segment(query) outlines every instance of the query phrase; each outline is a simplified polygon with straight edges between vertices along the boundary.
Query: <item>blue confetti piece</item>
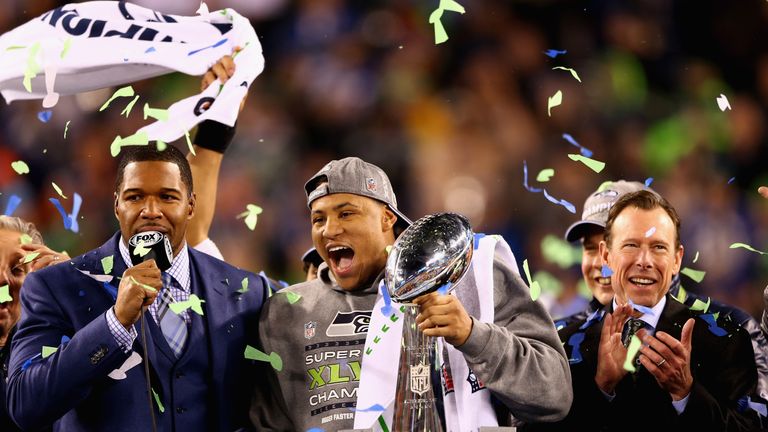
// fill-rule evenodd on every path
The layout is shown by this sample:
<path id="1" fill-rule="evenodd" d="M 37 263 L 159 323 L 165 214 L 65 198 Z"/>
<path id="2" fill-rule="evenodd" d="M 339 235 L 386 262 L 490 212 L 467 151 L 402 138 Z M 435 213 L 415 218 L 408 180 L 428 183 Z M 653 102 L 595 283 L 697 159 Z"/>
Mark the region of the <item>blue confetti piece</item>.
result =
<path id="1" fill-rule="evenodd" d="M 581 330 L 585 330 L 593 324 L 602 320 L 605 314 L 605 309 L 598 309 L 591 313 L 587 320 L 578 328 Z"/>
<path id="2" fill-rule="evenodd" d="M 385 305 L 380 309 L 383 315 L 389 317 L 392 313 L 392 307 L 391 305 L 392 301 L 387 288 L 383 282 L 380 284 L 380 288 Z"/>
<path id="3" fill-rule="evenodd" d="M 652 177 L 650 177 L 646 179 L 644 183 L 646 188 L 650 186 L 654 180 L 654 178 Z"/>
<path id="4" fill-rule="evenodd" d="M 580 152 L 582 156 L 590 158 L 593 156 L 593 152 L 590 150 L 580 145 L 570 134 L 565 133 L 561 136 L 575 147 L 579 148 Z"/>
<path id="5" fill-rule="evenodd" d="M 655 313 L 652 308 L 641 305 L 635 304 L 632 300 L 628 298 L 628 302 L 631 307 L 635 310 L 648 315 L 655 316 Z"/>
<path id="6" fill-rule="evenodd" d="M 574 364 L 579 363 L 583 361 L 582 355 L 580 351 L 580 344 L 584 341 L 585 335 L 582 331 L 575 333 L 569 338 L 568 343 L 572 348 L 571 354 L 568 360 L 570 364 Z"/>
<path id="7" fill-rule="evenodd" d="M 59 212 L 63 220 L 64 226 L 67 231 L 71 228 L 71 220 L 69 216 L 66 212 L 58 199 L 54 198 L 49 198 L 49 201 L 52 202 Z"/>
<path id="8" fill-rule="evenodd" d="M 116 300 L 118 292 L 118 289 L 107 282 L 103 282 L 102 284 L 105 290 L 112 296 L 113 300 Z"/>
<path id="9" fill-rule="evenodd" d="M 50 110 L 46 110 L 38 112 L 37 116 L 39 120 L 43 123 L 46 123 L 51 119 L 52 115 L 52 111 Z"/>
<path id="10" fill-rule="evenodd" d="M 5 209 L 4 215 L 9 216 L 11 216 L 17 208 L 21 202 L 22 200 L 19 196 L 15 195 L 11 195 Z"/>
<path id="11" fill-rule="evenodd" d="M 713 314 L 707 314 L 703 315 L 700 315 L 700 318 L 707 322 L 709 331 L 717 336 L 721 337 L 727 335 L 727 331 L 720 327 L 718 325 Z"/>
<path id="12" fill-rule="evenodd" d="M 542 189 L 530 187 L 528 184 L 528 172 L 527 163 L 524 159 L 524 180 L 523 184 L 526 190 L 533 193 L 538 193 L 542 191 Z"/>
<path id="13" fill-rule="evenodd" d="M 727 183 L 728 185 L 729 183 L 729 185 L 733 183 L 736 177 L 733 177 L 729 179 Z"/>
<path id="14" fill-rule="evenodd" d="M 307 432 L 325 432 L 324 429 L 318 428 L 312 428 L 306 431 Z"/>
<path id="15" fill-rule="evenodd" d="M 476 250 L 478 249 L 480 239 L 481 239 L 486 236 L 484 233 L 476 233 L 474 234 L 473 245 L 473 249 Z"/>
<path id="16" fill-rule="evenodd" d="M 69 216 L 71 226 L 70 228 L 72 232 L 77 233 L 79 232 L 79 225 L 77 220 L 82 203 L 82 198 L 79 194 L 75 192 L 73 198 L 73 209 Z"/>
<path id="17" fill-rule="evenodd" d="M 613 273 L 612 269 L 608 266 L 604 264 L 603 265 L 601 269 L 601 276 L 606 278 L 611 276 Z"/>
<path id="18" fill-rule="evenodd" d="M 148 48 L 145 52 L 145 53 L 149 53 L 156 52 L 156 49 L 153 47 Z"/>
<path id="19" fill-rule="evenodd" d="M 447 283 L 443 285 L 437 290 L 438 294 L 443 295 L 449 294 L 448 293 L 448 292 L 452 284 L 449 282 L 447 282 Z"/>
<path id="20" fill-rule="evenodd" d="M 191 51 L 187 55 L 190 56 L 205 50 L 218 47 L 225 43 L 225 42 L 229 39 L 225 38 L 210 46 Z"/>
<path id="21" fill-rule="evenodd" d="M 25 361 L 22 366 L 21 369 L 22 372 L 26 370 L 27 368 L 31 366 L 34 361 L 35 360 L 42 357 L 42 353 L 39 353 Z"/>
<path id="22" fill-rule="evenodd" d="M 757 402 L 752 401 L 751 397 L 749 397 L 748 400 L 748 406 L 755 411 L 759 413 L 764 417 L 768 417 L 768 408 L 765 404 Z"/>
<path id="23" fill-rule="evenodd" d="M 555 58 L 559 55 L 567 54 L 567 50 L 561 50 L 549 49 L 545 51 L 544 50 L 544 54 L 551 58 Z"/>
<path id="24" fill-rule="evenodd" d="M 570 212 L 574 214 L 576 213 L 576 211 L 575 206 L 571 203 L 564 199 L 557 199 L 548 194 L 548 193 L 545 188 L 544 190 L 543 188 L 543 193 L 546 198 L 551 202 L 560 205 L 564 207 Z"/>
<path id="25" fill-rule="evenodd" d="M 363 409 L 358 408 L 350 409 L 357 412 L 380 412 L 385 411 L 385 407 L 384 407 L 379 404 L 375 404 L 371 406 L 371 407 Z"/>
<path id="26" fill-rule="evenodd" d="M 64 335 L 63 335 L 61 339 L 61 343 L 62 345 L 67 343 L 71 340 L 68 336 Z"/>

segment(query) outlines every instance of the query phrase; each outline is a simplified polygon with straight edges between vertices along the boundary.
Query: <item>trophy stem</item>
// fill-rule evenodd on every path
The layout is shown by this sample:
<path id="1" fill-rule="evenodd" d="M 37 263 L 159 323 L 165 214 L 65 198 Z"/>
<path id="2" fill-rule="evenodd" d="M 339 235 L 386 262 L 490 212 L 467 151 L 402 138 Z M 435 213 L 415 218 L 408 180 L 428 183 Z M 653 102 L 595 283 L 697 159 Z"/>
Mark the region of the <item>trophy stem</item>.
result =
<path id="1" fill-rule="evenodd" d="M 403 432 L 443 432 L 442 424 L 432 383 L 435 366 L 435 338 L 425 336 L 416 325 L 416 317 L 419 312 L 419 306 L 405 304 L 403 328 L 403 337 L 401 347 L 392 431 Z"/>

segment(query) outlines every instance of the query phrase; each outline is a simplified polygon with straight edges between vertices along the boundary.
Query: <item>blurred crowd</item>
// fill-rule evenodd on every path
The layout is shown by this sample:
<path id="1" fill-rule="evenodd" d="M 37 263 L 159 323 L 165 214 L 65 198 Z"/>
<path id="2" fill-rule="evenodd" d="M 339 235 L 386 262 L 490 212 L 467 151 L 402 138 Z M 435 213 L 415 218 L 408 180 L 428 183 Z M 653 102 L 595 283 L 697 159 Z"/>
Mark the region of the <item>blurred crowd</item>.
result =
<path id="1" fill-rule="evenodd" d="M 355 155 L 382 167 L 391 177 L 401 210 L 413 219 L 439 211 L 456 211 L 468 216 L 478 232 L 502 234 L 512 246 L 519 262 L 527 258 L 535 278 L 542 283 L 554 315 L 563 314 L 586 293 L 579 285 L 578 255 L 560 241 L 566 228 L 580 217 L 584 199 L 604 181 L 620 178 L 648 182 L 676 207 L 681 216 L 685 267 L 707 272 L 700 284 L 683 276 L 684 287 L 759 314 L 763 287 L 768 281 L 768 260 L 758 254 L 728 247 L 737 241 L 768 250 L 768 205 L 756 192 L 758 185 L 768 185 L 768 137 L 765 120 L 768 113 L 768 51 L 764 45 L 768 30 L 768 3 L 759 0 L 690 2 L 659 0 L 536 1 L 460 0 L 467 13 L 446 12 L 441 19 L 451 39 L 436 46 L 429 17 L 439 1 L 369 0 L 207 0 L 210 11 L 230 6 L 251 19 L 263 45 L 267 68 L 252 87 L 234 142 L 226 154 L 219 184 L 217 211 L 211 234 L 229 263 L 294 283 L 302 278 L 300 257 L 311 244 L 303 182 L 329 160 Z M 138 109 L 126 119 L 117 107 L 97 112 L 115 89 L 61 98 L 47 124 L 38 120 L 39 100 L 0 106 L 0 212 L 14 193 L 23 199 L 14 215 L 36 222 L 50 247 L 74 256 L 97 246 L 118 228 L 112 210 L 115 163 L 108 150 L 115 135 L 128 136 L 145 123 Z M 141 103 L 161 108 L 197 91 L 199 78 L 173 74 L 133 84 Z M 5 0 L 0 11 L 0 32 L 7 31 L 65 2 Z M 48 199 L 57 195 L 50 183 L 55 182 L 70 199 L 61 201 L 69 210 L 74 191 L 83 197 L 78 234 L 64 230 L 61 216 Z M 194 15 L 200 4 L 195 0 L 143 0 L 136 3 L 168 13 Z M 607 165 L 599 174 L 567 156 L 580 151 L 562 137 L 567 133 Z M 576 205 L 576 215 L 523 187 L 523 161 L 528 165 L 528 183 Z M 253 232 L 237 217 L 251 202 L 264 209 Z M 31 173 L 20 176 L 10 168 L 15 160 L 27 161 Z M 556 172 L 546 184 L 535 181 L 538 172 L 549 167 Z M 560 89 L 563 103 L 548 112 L 547 100 Z M 721 111 L 715 99 L 724 94 L 733 109 Z M 553 58 L 544 54 L 549 48 L 568 52 Z M 566 71 L 555 66 L 575 69 L 581 82 Z M 556 252 L 542 253 L 543 244 Z"/>

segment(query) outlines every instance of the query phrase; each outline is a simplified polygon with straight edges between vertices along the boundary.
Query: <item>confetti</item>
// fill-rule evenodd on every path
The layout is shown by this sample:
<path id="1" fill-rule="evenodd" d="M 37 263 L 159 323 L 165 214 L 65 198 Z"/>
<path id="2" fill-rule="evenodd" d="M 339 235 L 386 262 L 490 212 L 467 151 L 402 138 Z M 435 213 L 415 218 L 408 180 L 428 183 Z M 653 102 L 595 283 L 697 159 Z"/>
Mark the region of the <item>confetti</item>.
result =
<path id="1" fill-rule="evenodd" d="M 269 362 L 274 369 L 278 371 L 278 372 L 282 370 L 283 364 L 281 357 L 277 353 L 273 352 L 269 355 L 268 355 L 249 345 L 246 345 L 244 356 L 246 359 L 266 362 Z"/>
<path id="2" fill-rule="evenodd" d="M 442 16 L 445 11 L 450 11 L 465 14 L 465 8 L 454 0 L 440 0 L 439 6 L 430 15 L 428 22 L 434 26 L 435 40 L 436 45 L 446 42 L 449 38 L 441 21 Z"/>
<path id="3" fill-rule="evenodd" d="M 523 269 L 530 287 L 531 300 L 535 301 L 537 300 L 541 292 L 540 284 L 536 281 L 532 281 L 529 270 L 527 258 L 523 262 Z"/>
<path id="4" fill-rule="evenodd" d="M 561 105 L 562 101 L 562 93 L 559 89 L 554 95 L 548 98 L 548 116 L 552 117 L 551 116 L 551 109 L 554 107 Z"/>
<path id="5" fill-rule="evenodd" d="M 140 95 L 136 95 L 131 102 L 130 101 L 121 113 L 121 115 L 124 115 L 127 119 L 129 115 L 135 104 L 138 100 Z"/>
<path id="6" fill-rule="evenodd" d="M 542 52 L 546 55 L 551 58 L 555 58 L 559 55 L 563 55 L 567 53 L 567 50 L 563 50 L 547 49 L 549 50 Z"/>
<path id="7" fill-rule="evenodd" d="M 210 14 L 208 7 L 205 3 L 201 1 L 200 5 L 196 12 L 196 14 L 202 15 L 206 15 Z"/>
<path id="8" fill-rule="evenodd" d="M 187 55 L 190 56 L 205 50 L 214 48 L 218 47 L 227 42 L 228 38 L 225 38 L 221 40 L 212 45 L 198 49 L 189 52 Z"/>
<path id="9" fill-rule="evenodd" d="M 8 203 L 7 203 L 4 215 L 9 216 L 13 214 L 13 213 L 21 202 L 22 200 L 19 196 L 15 195 L 12 195 L 9 199 Z"/>
<path id="10" fill-rule="evenodd" d="M 139 256 L 139 257 L 143 257 L 148 254 L 151 250 L 151 249 L 144 246 L 144 241 L 140 240 L 136 246 L 134 250 L 133 254 Z"/>
<path id="11" fill-rule="evenodd" d="M 290 291 L 278 291 L 278 294 L 285 294 L 289 303 L 290 304 L 294 304 L 300 300 L 302 296 L 298 294 Z"/>
<path id="12" fill-rule="evenodd" d="M 23 161 L 19 160 L 11 163 L 12 168 L 16 173 L 20 175 L 30 173 L 29 168 L 27 164 Z"/>
<path id="13" fill-rule="evenodd" d="M 24 72 L 23 85 L 27 92 L 32 92 L 31 84 L 31 80 L 36 77 L 41 67 L 37 64 L 36 59 L 39 50 L 41 46 L 39 42 L 35 42 L 29 49 L 29 54 L 27 60 L 26 68 Z"/>
<path id="14" fill-rule="evenodd" d="M 66 212 L 66 211 L 58 199 L 54 198 L 49 198 L 49 201 L 54 204 L 61 216 L 64 224 L 65 229 L 69 230 L 72 226 L 72 218 Z"/>
<path id="15" fill-rule="evenodd" d="M 629 345 L 627 349 L 627 356 L 623 365 L 624 369 L 630 372 L 636 372 L 636 369 L 634 365 L 634 360 L 638 353 L 642 344 L 639 338 L 635 335 L 633 335 L 630 341 Z"/>
<path id="16" fill-rule="evenodd" d="M 152 52 L 156 52 L 156 49 L 153 47 L 149 47 L 149 49 L 148 47 L 146 51 L 145 49 L 145 54 L 152 53 Z"/>
<path id="17" fill-rule="evenodd" d="M 605 181 L 598 187 L 597 192 L 602 192 L 606 190 L 612 186 L 613 185 L 613 181 Z"/>
<path id="18" fill-rule="evenodd" d="M 452 285 L 450 282 L 448 282 L 444 284 L 437 289 L 438 294 L 443 295 L 447 295 Z"/>
<path id="19" fill-rule="evenodd" d="M 160 413 L 163 413 L 165 410 L 163 404 L 162 404 L 158 394 L 153 388 L 152 391 L 156 404 L 157 402 L 158 408 Z"/>
<path id="20" fill-rule="evenodd" d="M 523 184 L 526 190 L 533 193 L 538 193 L 542 191 L 542 190 L 543 189 L 530 187 L 528 184 L 528 172 L 527 163 L 524 159 L 524 166 L 523 164 L 524 172 L 524 179 Z"/>
<path id="21" fill-rule="evenodd" d="M 50 356 L 58 350 L 58 347 L 44 346 L 42 346 L 42 348 L 41 357 L 44 359 Z"/>
<path id="22" fill-rule="evenodd" d="M 103 111 L 109 106 L 111 102 L 120 97 L 134 97 L 134 90 L 132 86 L 127 86 L 121 88 L 114 92 L 114 93 L 101 107 L 98 111 Z"/>
<path id="23" fill-rule="evenodd" d="M 105 275 L 111 274 L 113 268 L 114 262 L 114 257 L 115 256 L 111 255 L 101 259 L 101 264 Z"/>
<path id="24" fill-rule="evenodd" d="M 241 294 L 246 292 L 250 289 L 248 288 L 249 282 L 247 277 L 246 277 L 242 279 L 241 284 L 241 289 L 237 290 L 237 292 L 241 293 Z"/>
<path id="25" fill-rule="evenodd" d="M 32 237 L 25 233 L 20 235 L 20 244 L 22 245 L 31 244 L 33 240 Z"/>
<path id="26" fill-rule="evenodd" d="M 52 185 L 55 190 L 58 194 L 60 196 L 64 199 L 68 199 L 63 193 L 61 189 L 55 182 L 51 182 Z"/>
<path id="27" fill-rule="evenodd" d="M 736 242 L 738 243 L 734 243 L 729 246 L 730 249 L 743 248 L 748 250 L 752 252 L 758 253 L 762 255 L 764 255 L 768 254 L 768 252 L 765 252 L 758 250 L 747 244 Z"/>
<path id="28" fill-rule="evenodd" d="M 185 134 L 186 141 L 191 154 L 194 156 L 196 156 L 196 152 L 195 151 L 191 141 L 189 131 L 186 131 Z"/>
<path id="29" fill-rule="evenodd" d="M 73 208 L 72 212 L 68 215 L 70 220 L 70 230 L 75 233 L 79 233 L 79 224 L 77 219 L 82 203 L 82 198 L 79 194 L 75 192 L 73 198 Z"/>
<path id="30" fill-rule="evenodd" d="M 13 299 L 9 291 L 9 285 L 5 284 L 7 285 L 1 286 L 0 287 L 0 303 L 4 303 L 12 301 Z"/>
<path id="31" fill-rule="evenodd" d="M 45 68 L 45 79 L 46 91 L 47 93 L 42 102 L 42 106 L 45 108 L 51 108 L 55 106 L 58 102 L 60 97 L 59 93 L 54 91 L 54 85 L 57 72 L 56 66 L 49 66 Z"/>
<path id="32" fill-rule="evenodd" d="M 111 144 L 110 148 L 110 152 L 113 157 L 116 157 L 120 152 L 121 148 L 125 146 L 136 145 L 148 145 L 149 142 L 147 132 L 138 132 L 134 134 L 125 138 L 118 135 Z"/>
<path id="33" fill-rule="evenodd" d="M 648 315 L 654 316 L 656 315 L 652 308 L 641 305 L 639 305 L 635 303 L 629 298 L 628 299 L 628 304 L 635 310 Z"/>
<path id="34" fill-rule="evenodd" d="M 650 186 L 654 180 L 654 178 L 652 177 L 650 177 L 646 179 L 644 183 L 646 188 Z"/>
<path id="35" fill-rule="evenodd" d="M 736 177 L 732 177 L 728 180 L 727 184 L 729 184 L 729 185 L 733 183 L 735 181 Z"/>
<path id="36" fill-rule="evenodd" d="M 570 267 L 577 263 L 581 263 L 582 255 L 581 247 L 576 247 L 556 236 L 550 234 L 545 236 L 541 242 L 541 246 L 542 256 L 548 261 L 556 264 L 561 268 L 565 269 Z"/>
<path id="37" fill-rule="evenodd" d="M 726 109 L 731 110 L 731 107 L 729 102 L 727 98 L 724 94 L 720 94 L 720 95 L 716 100 L 717 103 L 720 110 L 724 112 Z"/>
<path id="38" fill-rule="evenodd" d="M 132 276 L 130 278 L 132 283 L 142 287 L 143 288 L 153 292 L 158 292 L 156 291 L 158 290 L 153 287 L 146 284 L 142 283 L 137 280 Z"/>
<path id="39" fill-rule="evenodd" d="M 64 42 L 62 50 L 60 54 L 60 58 L 63 59 L 66 57 L 70 49 L 72 41 L 72 37 L 68 37 Z"/>
<path id="40" fill-rule="evenodd" d="M 165 142 L 158 140 L 156 142 L 156 146 L 158 151 L 163 151 L 167 149 L 167 145 Z"/>
<path id="41" fill-rule="evenodd" d="M 575 206 L 571 203 L 564 199 L 559 199 L 559 200 L 551 196 L 546 190 L 547 189 L 543 189 L 542 191 L 546 199 L 553 203 L 560 205 L 564 207 L 570 212 L 574 214 L 576 213 Z"/>
<path id="42" fill-rule="evenodd" d="M 696 251 L 696 253 L 694 257 L 692 262 L 695 263 L 696 263 L 699 257 L 699 251 Z"/>
<path id="43" fill-rule="evenodd" d="M 647 238 L 652 236 L 656 231 L 656 227 L 652 227 L 647 231 L 645 233 L 645 237 Z"/>
<path id="44" fill-rule="evenodd" d="M 539 182 L 548 182 L 555 173 L 554 169 L 548 168 L 541 170 L 537 176 L 536 180 Z"/>
<path id="45" fill-rule="evenodd" d="M 604 264 L 603 263 L 601 270 L 601 276 L 605 278 L 610 277 L 613 273 L 612 269 L 608 266 Z"/>
<path id="46" fill-rule="evenodd" d="M 52 115 L 52 111 L 48 110 L 44 110 L 37 113 L 37 117 L 40 122 L 45 123 L 46 123 L 51 119 Z"/>
<path id="47" fill-rule="evenodd" d="M 714 314 L 703 314 L 698 316 L 705 321 L 708 325 L 708 329 L 716 336 L 721 337 L 727 335 L 727 331 L 720 327 L 717 323 Z"/>
<path id="48" fill-rule="evenodd" d="M 581 82 L 581 80 L 576 71 L 573 69 L 560 66 L 556 66 L 558 67 L 554 67 L 553 70 L 564 70 L 569 71 L 574 78 L 579 82 Z"/>
<path id="49" fill-rule="evenodd" d="M 699 299 L 695 299 L 693 304 L 690 306 L 690 310 L 697 311 L 702 311 L 700 312 L 705 313 L 707 312 L 711 302 L 711 298 L 708 297 L 706 302 L 704 302 Z"/>
<path id="50" fill-rule="evenodd" d="M 683 274 L 687 276 L 696 282 L 699 283 L 704 279 L 706 272 L 704 271 L 695 270 L 687 267 L 680 272 Z"/>
<path id="51" fill-rule="evenodd" d="M 162 121 L 167 121 L 169 117 L 167 109 L 151 108 L 148 103 L 145 103 L 143 111 L 144 121 L 149 117 Z"/>
<path id="52" fill-rule="evenodd" d="M 236 218 L 245 218 L 245 223 L 250 230 L 253 231 L 257 223 L 258 215 L 264 212 L 262 208 L 253 204 L 247 204 L 247 211 L 240 214 Z"/>
<path id="53" fill-rule="evenodd" d="M 580 346 L 583 341 L 585 337 L 585 332 L 577 332 L 572 334 L 568 341 L 568 343 L 572 348 L 570 356 L 568 360 L 570 364 L 575 364 L 579 363 L 583 361 L 582 355 L 580 351 Z"/>
<path id="54" fill-rule="evenodd" d="M 40 254 L 39 252 L 33 252 L 26 255 L 25 256 L 22 262 L 22 263 L 26 264 L 31 262 L 37 258 Z"/>
<path id="55" fill-rule="evenodd" d="M 387 255 L 389 255 L 392 249 L 392 245 L 389 245 L 385 247 L 385 251 Z"/>
<path id="56" fill-rule="evenodd" d="M 588 157 L 592 157 L 593 153 L 592 151 L 580 145 L 570 134 L 565 133 L 561 136 L 571 144 L 580 149 L 580 152 L 583 156 Z"/>
<path id="57" fill-rule="evenodd" d="M 202 304 L 206 301 L 201 299 L 195 294 L 191 294 L 188 300 L 184 301 L 171 303 L 169 307 L 174 313 L 179 314 L 185 310 L 190 309 L 200 315 L 204 315 L 202 308 Z"/>
<path id="58" fill-rule="evenodd" d="M 72 121 L 67 121 L 65 125 L 64 134 L 64 139 L 66 139 L 69 126 L 71 122 Z"/>
<path id="59" fill-rule="evenodd" d="M 379 287 L 382 294 L 382 298 L 384 302 L 384 306 L 380 308 L 381 311 L 384 316 L 388 316 L 392 314 L 391 298 L 387 289 L 383 281 L 382 282 Z"/>
<path id="60" fill-rule="evenodd" d="M 142 361 L 141 355 L 134 351 L 133 351 L 130 357 L 117 369 L 115 369 L 108 374 L 109 377 L 116 380 L 122 380 L 127 378 L 126 372 L 141 363 Z"/>
<path id="61" fill-rule="evenodd" d="M 385 411 L 386 408 L 379 404 L 375 404 L 370 407 L 366 408 L 349 408 L 353 411 L 360 412 L 374 412 Z"/>
<path id="62" fill-rule="evenodd" d="M 600 161 L 595 160 L 584 156 L 580 154 L 568 154 L 568 157 L 572 160 L 581 162 L 588 167 L 597 173 L 599 173 L 605 168 L 605 163 Z"/>
<path id="63" fill-rule="evenodd" d="M 678 293 L 673 298 L 679 302 L 683 304 L 684 304 L 687 298 L 687 293 L 685 289 L 681 286 L 680 286 L 678 290 Z"/>

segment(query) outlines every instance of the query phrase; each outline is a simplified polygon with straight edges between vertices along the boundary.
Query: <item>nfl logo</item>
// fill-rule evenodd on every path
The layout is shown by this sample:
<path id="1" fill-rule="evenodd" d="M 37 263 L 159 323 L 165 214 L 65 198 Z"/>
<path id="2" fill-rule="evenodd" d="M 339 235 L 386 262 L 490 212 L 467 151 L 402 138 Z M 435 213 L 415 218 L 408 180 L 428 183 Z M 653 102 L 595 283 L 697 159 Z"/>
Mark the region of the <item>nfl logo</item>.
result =
<path id="1" fill-rule="evenodd" d="M 315 335 L 316 328 L 317 326 L 317 322 L 311 321 L 304 325 L 304 337 L 307 339 L 312 339 Z"/>
<path id="2" fill-rule="evenodd" d="M 376 192 L 377 190 L 377 184 L 374 178 L 366 178 L 366 189 L 371 192 Z"/>
<path id="3" fill-rule="evenodd" d="M 469 370 L 469 374 L 467 378 L 467 380 L 470 384 L 472 393 L 485 389 L 483 382 L 479 380 L 474 372 L 470 369 Z"/>
<path id="4" fill-rule="evenodd" d="M 424 363 L 410 367 L 410 375 L 411 391 L 421 396 L 430 389 L 430 376 L 429 367 Z"/>

